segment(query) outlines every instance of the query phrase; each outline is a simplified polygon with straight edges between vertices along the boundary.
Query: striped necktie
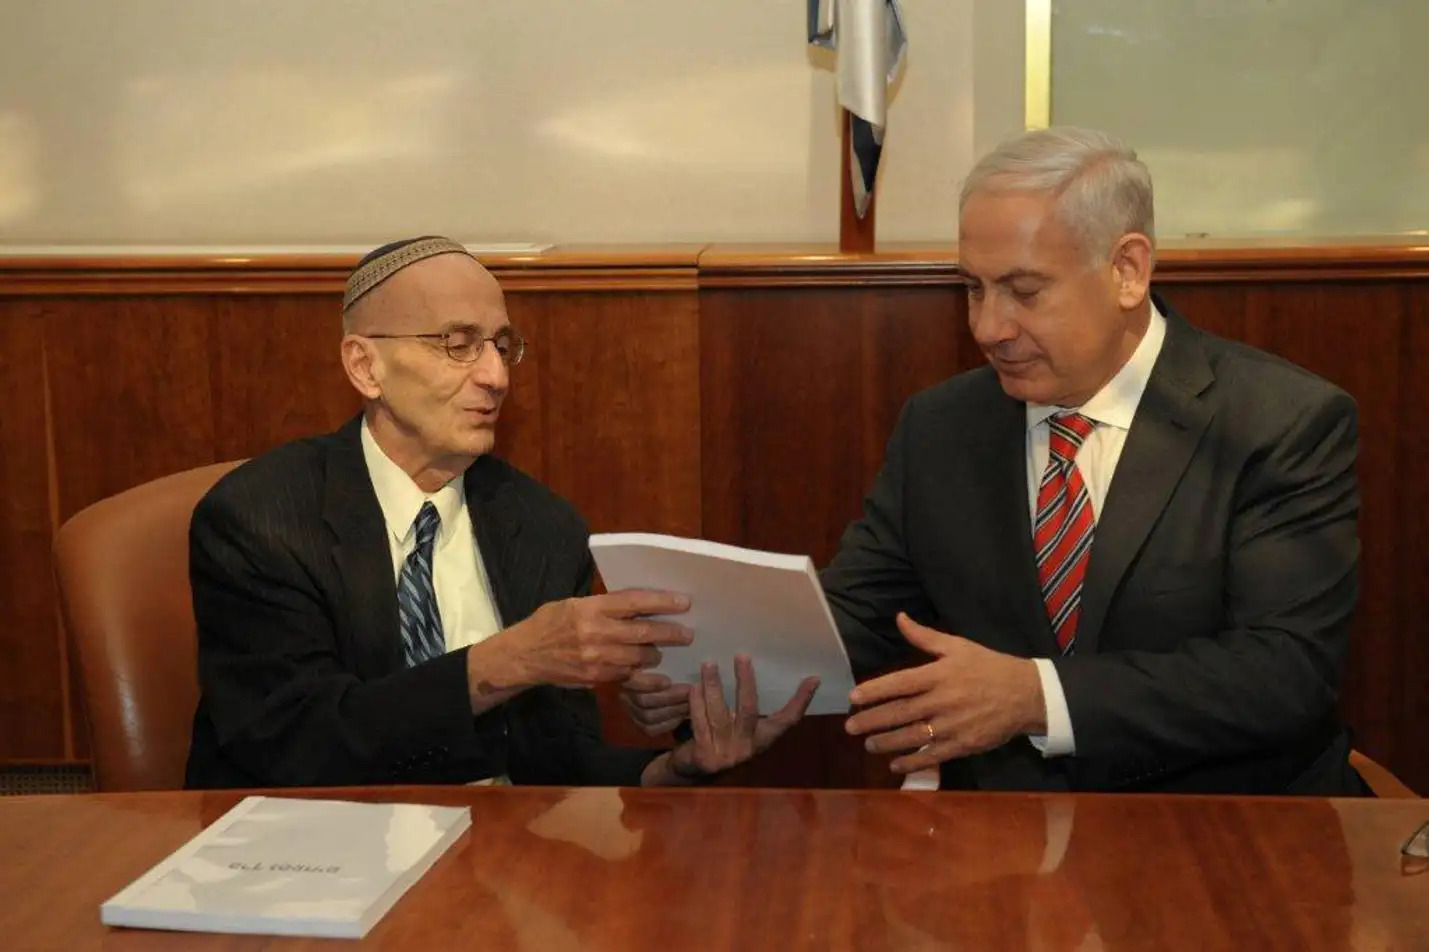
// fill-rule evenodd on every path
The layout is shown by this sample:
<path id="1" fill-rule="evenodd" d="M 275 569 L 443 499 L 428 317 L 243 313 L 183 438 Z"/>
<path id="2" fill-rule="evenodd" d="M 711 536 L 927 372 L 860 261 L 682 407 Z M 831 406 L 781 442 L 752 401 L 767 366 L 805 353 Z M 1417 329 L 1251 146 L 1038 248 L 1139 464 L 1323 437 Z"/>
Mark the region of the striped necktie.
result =
<path id="1" fill-rule="evenodd" d="M 413 524 L 415 546 L 404 562 L 397 585 L 399 619 L 406 663 L 410 667 L 439 656 L 446 650 L 439 610 L 434 590 L 432 569 L 434 552 L 434 544 L 441 520 L 434 504 L 428 500 L 422 506 Z"/>
<path id="2" fill-rule="evenodd" d="M 1079 413 L 1065 412 L 1049 418 L 1049 460 L 1039 488 L 1033 536 L 1040 586 L 1049 619 L 1059 647 L 1064 655 L 1074 650 L 1082 587 L 1095 527 L 1095 517 L 1087 489 L 1075 462 L 1076 453 L 1097 424 Z"/>

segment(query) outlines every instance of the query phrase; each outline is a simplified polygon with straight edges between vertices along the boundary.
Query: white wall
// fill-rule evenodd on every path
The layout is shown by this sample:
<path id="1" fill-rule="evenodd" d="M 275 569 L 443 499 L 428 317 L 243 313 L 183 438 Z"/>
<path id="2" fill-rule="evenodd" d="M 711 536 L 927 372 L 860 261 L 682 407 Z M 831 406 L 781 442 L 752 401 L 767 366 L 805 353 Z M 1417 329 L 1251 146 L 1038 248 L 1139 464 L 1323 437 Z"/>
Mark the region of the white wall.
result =
<path id="1" fill-rule="evenodd" d="M 804 45 L 804 0 L 123 0 L 7 0 L 0 40 L 0 246 L 368 246 L 400 235 L 436 231 L 473 241 L 631 242 L 836 240 L 838 147 L 833 77 L 827 62 Z M 1011 0 L 905 0 L 911 45 L 908 68 L 892 108 L 878 218 L 880 241 L 954 238 L 957 187 L 974 157 L 974 141 L 1018 127 L 1021 108 L 1021 4 Z"/>

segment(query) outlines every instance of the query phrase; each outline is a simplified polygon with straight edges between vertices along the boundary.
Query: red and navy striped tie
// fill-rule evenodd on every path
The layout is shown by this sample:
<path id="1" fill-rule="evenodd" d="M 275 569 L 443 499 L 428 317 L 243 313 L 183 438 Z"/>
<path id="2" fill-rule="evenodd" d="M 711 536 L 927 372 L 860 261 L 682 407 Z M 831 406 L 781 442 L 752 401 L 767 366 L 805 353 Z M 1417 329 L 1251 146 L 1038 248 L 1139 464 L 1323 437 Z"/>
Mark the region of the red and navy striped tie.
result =
<path id="1" fill-rule="evenodd" d="M 1075 464 L 1076 452 L 1097 424 L 1079 413 L 1065 412 L 1049 418 L 1049 460 L 1039 488 L 1033 536 L 1041 591 L 1052 628 L 1062 654 L 1070 654 L 1074 650 L 1082 587 L 1095 527 L 1095 514 L 1083 479 Z"/>

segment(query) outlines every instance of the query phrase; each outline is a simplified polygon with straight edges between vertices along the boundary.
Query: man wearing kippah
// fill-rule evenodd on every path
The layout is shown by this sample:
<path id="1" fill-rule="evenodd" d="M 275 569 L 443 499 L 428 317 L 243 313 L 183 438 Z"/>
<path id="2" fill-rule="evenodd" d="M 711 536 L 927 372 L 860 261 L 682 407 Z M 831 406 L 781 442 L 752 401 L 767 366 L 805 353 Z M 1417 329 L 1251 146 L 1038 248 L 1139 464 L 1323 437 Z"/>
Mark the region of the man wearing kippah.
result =
<path id="1" fill-rule="evenodd" d="M 634 590 L 594 596 L 586 525 L 568 503 L 492 454 L 498 415 L 525 345 L 508 320 L 501 288 L 459 243 L 431 236 L 384 245 L 364 258 L 349 280 L 343 306 L 342 364 L 365 404 L 362 414 L 334 433 L 291 443 L 234 469 L 198 504 L 191 527 L 191 577 L 198 630 L 200 695 L 186 777 L 190 787 L 494 782 L 620 785 L 690 784 L 759 754 L 803 715 L 818 684 L 807 681 L 783 709 L 767 717 L 715 706 L 697 711 L 692 739 L 667 752 L 613 748 L 603 743 L 591 685 L 622 680 L 658 662 L 660 646 L 689 644 L 691 631 L 647 616 L 680 614 L 689 607 L 682 595 Z M 753 671 L 741 661 L 739 694 L 752 695 Z"/>

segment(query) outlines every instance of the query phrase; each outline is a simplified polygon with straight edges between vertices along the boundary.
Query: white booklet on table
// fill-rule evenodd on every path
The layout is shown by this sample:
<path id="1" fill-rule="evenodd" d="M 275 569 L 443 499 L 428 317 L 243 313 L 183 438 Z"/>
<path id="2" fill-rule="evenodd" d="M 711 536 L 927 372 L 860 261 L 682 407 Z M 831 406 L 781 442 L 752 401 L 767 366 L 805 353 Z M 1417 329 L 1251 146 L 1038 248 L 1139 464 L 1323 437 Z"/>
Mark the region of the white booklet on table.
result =
<path id="1" fill-rule="evenodd" d="M 717 662 L 728 702 L 733 705 L 735 682 L 732 658 L 738 653 L 748 654 L 754 663 L 761 714 L 770 714 L 786 703 L 805 676 L 818 676 L 821 682 L 808 714 L 848 713 L 853 680 L 849 661 L 810 558 L 803 556 L 776 554 L 707 541 L 644 533 L 593 534 L 589 546 L 607 589 L 644 588 L 684 593 L 692 598 L 690 612 L 667 619 L 694 629 L 694 642 L 691 646 L 662 648 L 663 659 L 657 670 L 678 683 L 698 683 L 701 661 Z"/>
<path id="2" fill-rule="evenodd" d="M 399 803 L 367 803 L 249 796 L 187 843 L 101 906 L 101 921 L 106 925 L 186 931 L 348 938 L 362 937 L 470 825 L 470 809 Z"/>

